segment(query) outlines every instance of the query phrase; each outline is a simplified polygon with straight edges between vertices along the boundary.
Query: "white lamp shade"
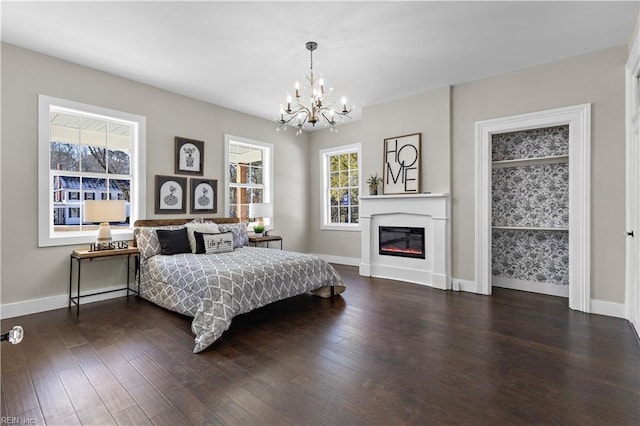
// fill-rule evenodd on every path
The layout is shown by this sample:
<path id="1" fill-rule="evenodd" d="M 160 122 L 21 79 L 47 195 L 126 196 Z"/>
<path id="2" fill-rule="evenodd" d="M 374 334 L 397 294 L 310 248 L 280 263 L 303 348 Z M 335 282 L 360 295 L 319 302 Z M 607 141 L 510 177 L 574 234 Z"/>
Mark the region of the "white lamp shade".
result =
<path id="1" fill-rule="evenodd" d="M 102 223 L 107 222 L 123 222 L 126 218 L 126 204 L 124 200 L 86 200 L 84 203 L 84 217 L 86 222 L 98 222 Z"/>
<path id="2" fill-rule="evenodd" d="M 270 203 L 253 203 L 249 205 L 249 218 L 271 218 L 273 215 L 273 205 Z"/>

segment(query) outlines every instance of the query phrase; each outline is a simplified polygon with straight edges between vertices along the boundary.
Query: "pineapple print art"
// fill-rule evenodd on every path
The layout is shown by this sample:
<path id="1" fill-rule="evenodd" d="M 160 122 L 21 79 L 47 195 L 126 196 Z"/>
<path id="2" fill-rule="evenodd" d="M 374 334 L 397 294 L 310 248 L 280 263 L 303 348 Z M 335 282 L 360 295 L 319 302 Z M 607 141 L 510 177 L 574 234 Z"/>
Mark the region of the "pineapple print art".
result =
<path id="1" fill-rule="evenodd" d="M 194 211 L 203 212 L 216 212 L 216 194 L 217 182 L 214 180 L 205 179 L 201 180 L 196 179 L 192 179 L 192 206 Z"/>
<path id="2" fill-rule="evenodd" d="M 166 205 L 169 206 L 175 206 L 179 201 L 178 197 L 174 194 L 176 192 L 177 188 L 176 186 L 170 184 L 169 189 L 169 194 L 165 196 L 164 196 L 163 200 Z"/>
<path id="3" fill-rule="evenodd" d="M 157 206 L 161 211 L 163 210 L 167 212 L 176 212 L 183 209 L 183 202 L 184 198 L 183 191 L 184 184 L 179 183 L 175 178 L 161 182 L 157 202 Z"/>
<path id="4" fill-rule="evenodd" d="M 198 204 L 201 208 L 205 208 L 209 206 L 211 202 L 211 198 L 206 195 L 209 191 L 209 189 L 205 186 L 202 187 L 200 198 L 199 196 L 197 200 Z"/>

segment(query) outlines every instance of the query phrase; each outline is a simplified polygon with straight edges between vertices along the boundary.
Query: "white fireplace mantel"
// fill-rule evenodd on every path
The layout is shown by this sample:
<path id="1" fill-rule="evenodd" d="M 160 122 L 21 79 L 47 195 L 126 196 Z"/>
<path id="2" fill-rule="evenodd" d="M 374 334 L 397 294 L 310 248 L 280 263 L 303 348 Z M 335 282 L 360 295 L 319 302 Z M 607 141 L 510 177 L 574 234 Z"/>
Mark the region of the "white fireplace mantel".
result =
<path id="1" fill-rule="evenodd" d="M 427 285 L 445 290 L 451 288 L 450 199 L 448 193 L 430 193 L 422 194 L 366 196 L 360 197 L 360 206 L 359 217 L 361 232 L 361 250 L 360 275 L 387 278 Z M 395 256 L 381 255 L 378 251 L 378 226 L 399 226 L 422 227 L 425 231 L 425 259 L 408 258 Z"/>

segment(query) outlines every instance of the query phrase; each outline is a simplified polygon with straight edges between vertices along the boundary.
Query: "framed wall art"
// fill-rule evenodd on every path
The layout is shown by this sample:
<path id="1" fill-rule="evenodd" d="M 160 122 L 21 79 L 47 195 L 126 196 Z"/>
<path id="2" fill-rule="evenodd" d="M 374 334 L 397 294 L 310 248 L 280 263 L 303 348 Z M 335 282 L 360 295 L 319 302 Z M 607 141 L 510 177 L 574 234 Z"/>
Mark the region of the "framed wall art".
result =
<path id="1" fill-rule="evenodd" d="M 186 193 L 187 177 L 168 176 L 156 175 L 155 180 L 155 214 L 165 214 L 186 213 Z"/>
<path id="2" fill-rule="evenodd" d="M 383 194 L 395 194 L 416 193 L 420 193 L 421 159 L 421 133 L 416 133 L 402 136 L 384 139 L 383 183 Z"/>
<path id="3" fill-rule="evenodd" d="M 190 178 L 190 196 L 191 202 L 190 213 L 217 213 L 217 180 L 209 179 Z"/>
<path id="4" fill-rule="evenodd" d="M 202 176 L 203 175 L 204 153 L 204 142 L 180 137 L 175 137 L 175 174 L 186 174 Z"/>

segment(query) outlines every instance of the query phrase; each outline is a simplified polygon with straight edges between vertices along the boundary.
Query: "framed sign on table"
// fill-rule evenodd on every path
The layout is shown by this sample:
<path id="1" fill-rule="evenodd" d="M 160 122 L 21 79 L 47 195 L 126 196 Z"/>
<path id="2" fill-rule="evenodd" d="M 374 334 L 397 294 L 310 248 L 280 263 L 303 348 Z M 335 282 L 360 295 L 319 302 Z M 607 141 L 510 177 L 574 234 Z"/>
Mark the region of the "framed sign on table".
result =
<path id="1" fill-rule="evenodd" d="M 420 193 L 421 159 L 421 133 L 416 133 L 407 135 L 384 139 L 383 185 L 383 195 L 394 194 Z"/>

